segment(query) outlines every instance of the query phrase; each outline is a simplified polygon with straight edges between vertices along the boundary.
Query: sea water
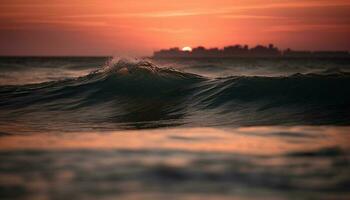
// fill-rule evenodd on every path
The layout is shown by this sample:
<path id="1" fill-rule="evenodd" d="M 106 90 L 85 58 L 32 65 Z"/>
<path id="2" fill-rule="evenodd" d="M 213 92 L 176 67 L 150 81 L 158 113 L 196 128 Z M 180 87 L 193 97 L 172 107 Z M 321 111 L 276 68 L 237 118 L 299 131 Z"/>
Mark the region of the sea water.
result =
<path id="1" fill-rule="evenodd" d="M 350 59 L 292 58 L 261 58 L 141 59 L 126 59 L 102 57 L 1 57 L 0 65 L 0 198 L 6 199 L 232 199 L 349 199 L 350 175 L 349 165 L 350 159 L 350 63 Z"/>

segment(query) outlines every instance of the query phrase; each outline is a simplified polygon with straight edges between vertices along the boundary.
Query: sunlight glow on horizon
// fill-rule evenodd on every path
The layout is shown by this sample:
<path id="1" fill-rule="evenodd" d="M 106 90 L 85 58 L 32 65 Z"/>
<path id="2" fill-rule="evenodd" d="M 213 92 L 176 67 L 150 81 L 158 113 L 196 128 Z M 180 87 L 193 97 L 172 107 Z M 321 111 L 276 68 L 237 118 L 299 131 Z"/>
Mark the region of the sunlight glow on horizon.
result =
<path id="1" fill-rule="evenodd" d="M 183 46 L 182 51 L 186 51 L 191 52 L 192 50 L 192 48 L 188 46 L 185 47 L 184 48 Z"/>

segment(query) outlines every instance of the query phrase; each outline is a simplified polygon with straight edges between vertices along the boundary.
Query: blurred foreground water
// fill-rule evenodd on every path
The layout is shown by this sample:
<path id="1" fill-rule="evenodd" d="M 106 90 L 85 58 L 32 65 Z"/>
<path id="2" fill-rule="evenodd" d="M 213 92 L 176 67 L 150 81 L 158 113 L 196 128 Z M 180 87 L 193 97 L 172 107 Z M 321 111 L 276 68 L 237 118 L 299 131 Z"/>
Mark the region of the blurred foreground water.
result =
<path id="1" fill-rule="evenodd" d="M 0 141 L 0 198 L 5 199 L 197 199 L 348 199 L 350 195 L 350 144 L 349 127 L 277 126 L 268 127 L 220 128 L 183 128 L 98 132 L 58 133 L 60 132 L 18 135 L 2 135 Z"/>

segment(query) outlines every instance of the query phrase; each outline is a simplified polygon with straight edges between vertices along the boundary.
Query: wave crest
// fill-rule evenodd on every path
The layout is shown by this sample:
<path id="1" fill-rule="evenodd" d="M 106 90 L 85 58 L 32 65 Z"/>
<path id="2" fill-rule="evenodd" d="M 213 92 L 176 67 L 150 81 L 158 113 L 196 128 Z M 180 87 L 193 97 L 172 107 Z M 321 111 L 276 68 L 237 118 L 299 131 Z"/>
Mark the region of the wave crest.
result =
<path id="1" fill-rule="evenodd" d="M 173 68 L 167 68 L 159 67 L 153 63 L 147 60 L 133 59 L 119 59 L 114 58 L 105 65 L 102 69 L 92 73 L 92 74 L 101 73 L 105 75 L 110 76 L 126 77 L 130 78 L 130 77 L 139 79 L 144 78 L 150 78 L 157 79 L 161 78 L 166 79 L 202 79 L 203 77 L 199 75 L 188 73 L 181 71 L 179 71 Z"/>

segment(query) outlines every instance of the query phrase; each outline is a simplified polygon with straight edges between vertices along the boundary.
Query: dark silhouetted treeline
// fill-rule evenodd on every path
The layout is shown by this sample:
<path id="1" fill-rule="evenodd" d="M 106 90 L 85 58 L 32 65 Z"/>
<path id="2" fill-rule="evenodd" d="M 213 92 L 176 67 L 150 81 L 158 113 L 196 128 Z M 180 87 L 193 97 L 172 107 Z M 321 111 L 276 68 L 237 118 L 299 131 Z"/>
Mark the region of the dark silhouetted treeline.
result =
<path id="1" fill-rule="evenodd" d="M 252 48 L 249 48 L 248 45 L 236 45 L 226 46 L 222 49 L 216 48 L 207 48 L 200 46 L 192 49 L 192 51 L 183 51 L 177 47 L 168 49 L 164 49 L 154 52 L 153 57 L 158 58 L 166 58 L 189 57 L 225 57 L 313 57 L 342 58 L 346 58 L 350 57 L 349 51 L 299 51 L 288 49 L 282 51 L 276 47 L 272 44 L 267 45 L 269 46 L 258 45 Z"/>

